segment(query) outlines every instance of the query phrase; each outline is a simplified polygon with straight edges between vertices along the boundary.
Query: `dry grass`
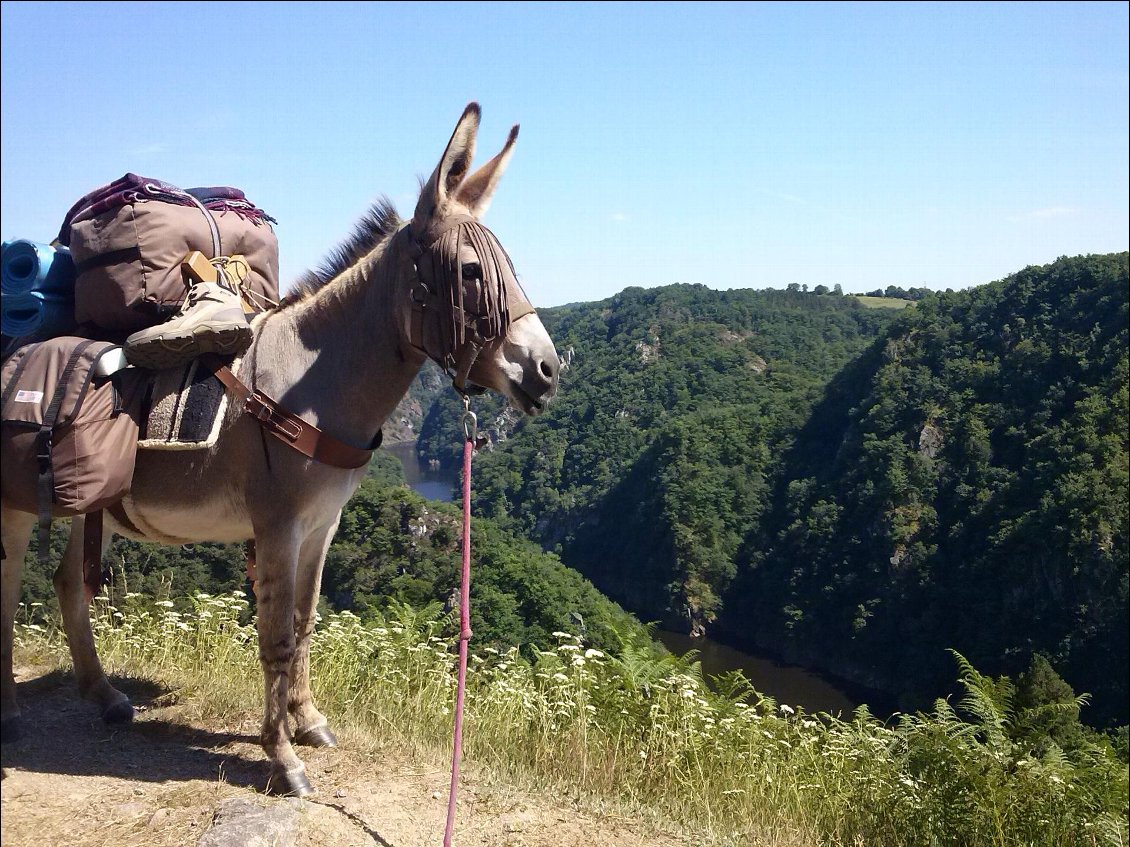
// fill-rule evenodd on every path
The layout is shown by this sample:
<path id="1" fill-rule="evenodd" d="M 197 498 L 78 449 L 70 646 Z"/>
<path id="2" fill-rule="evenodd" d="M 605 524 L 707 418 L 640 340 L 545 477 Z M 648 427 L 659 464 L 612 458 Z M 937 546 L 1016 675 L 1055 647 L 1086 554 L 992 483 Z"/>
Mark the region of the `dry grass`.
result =
<path id="1" fill-rule="evenodd" d="M 866 296 L 853 296 L 863 307 L 876 309 L 880 308 L 893 309 L 903 309 L 913 305 L 913 301 L 897 298 Z"/>

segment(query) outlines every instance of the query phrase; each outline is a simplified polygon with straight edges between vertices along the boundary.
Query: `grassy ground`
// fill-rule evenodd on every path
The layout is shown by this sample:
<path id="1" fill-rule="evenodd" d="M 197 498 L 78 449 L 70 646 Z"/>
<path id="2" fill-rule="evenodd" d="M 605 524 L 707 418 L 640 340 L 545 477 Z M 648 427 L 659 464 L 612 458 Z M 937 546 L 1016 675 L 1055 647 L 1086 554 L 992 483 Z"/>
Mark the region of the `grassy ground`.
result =
<path id="1" fill-rule="evenodd" d="M 870 296 L 855 296 L 855 299 L 862 305 L 867 308 L 879 308 L 902 309 L 912 305 L 912 301 L 899 298 L 878 297 Z"/>
<path id="2" fill-rule="evenodd" d="M 963 716 L 943 702 L 929 715 L 902 716 L 896 724 L 882 724 L 861 710 L 850 721 L 795 712 L 753 692 L 739 674 L 719 681 L 720 694 L 708 692 L 693 663 L 673 658 L 655 660 L 643 645 L 627 643 L 616 656 L 593 650 L 569 633 L 557 633 L 558 644 L 530 655 L 486 650 L 471 658 L 465 747 L 467 759 L 498 783 L 569 798 L 589 808 L 613 809 L 663 831 L 695 833 L 695 843 L 787 845 L 1028 845 L 1127 844 L 1127 772 L 1108 744 L 1069 756 L 1053 744 L 1037 750 L 1009 734 L 1026 717 L 1010 711 L 997 684 L 966 666 L 963 677 L 969 692 Z M 449 619 L 401 606 L 386 620 L 367 625 L 346 612 L 321 622 L 313 649 L 317 703 L 338 728 L 377 747 L 393 747 L 415 758 L 443 759 L 450 743 L 453 673 Z M 253 627 L 245 623 L 245 599 L 199 595 L 180 604 L 128 596 L 117 605 L 96 602 L 95 625 L 103 660 L 114 673 L 147 673 L 197 704 L 204 717 L 223 723 L 255 711 L 262 695 Z M 64 646 L 50 624 L 19 625 L 21 650 L 65 662 Z"/>
<path id="3" fill-rule="evenodd" d="M 3 782 L 0 791 L 0 839 L 5 847 L 184 847 L 196 844 L 211 825 L 216 808 L 230 799 L 265 807 L 290 802 L 297 812 L 292 843 L 297 847 L 432 847 L 440 843 L 445 824 L 451 750 L 429 752 L 367 731 L 338 726 L 340 748 L 301 751 L 317 793 L 303 801 L 285 801 L 262 794 L 266 764 L 257 740 L 260 709 L 252 707 L 216 716 L 206 691 L 189 692 L 147 675 L 114 675 L 114 685 L 129 694 L 139 713 L 127 728 L 102 725 L 93 706 L 78 699 L 71 673 L 31 663 L 28 652 L 21 649 L 17 674 L 26 727 L 23 740 L 3 746 Z M 487 847 L 687 847 L 704 843 L 695 834 L 664 831 L 655 823 L 618 808 L 513 785 L 467 759 L 462 768 L 454 843 Z"/>

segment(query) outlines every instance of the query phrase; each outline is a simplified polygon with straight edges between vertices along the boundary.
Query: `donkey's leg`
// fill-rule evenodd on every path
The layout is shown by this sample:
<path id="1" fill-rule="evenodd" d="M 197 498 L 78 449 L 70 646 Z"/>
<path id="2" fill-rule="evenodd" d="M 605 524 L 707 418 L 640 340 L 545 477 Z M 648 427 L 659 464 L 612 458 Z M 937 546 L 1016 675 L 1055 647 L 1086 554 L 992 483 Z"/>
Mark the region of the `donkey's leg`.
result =
<path id="1" fill-rule="evenodd" d="M 18 707 L 13 670 L 13 634 L 15 614 L 19 603 L 21 578 L 25 554 L 36 519 L 34 515 L 5 507 L 0 507 L 0 526 L 4 553 L 0 586 L 0 676 L 0 740 L 7 742 L 16 740 L 20 735 L 19 723 L 20 711 Z"/>
<path id="2" fill-rule="evenodd" d="M 259 652 L 265 680 L 265 709 L 260 741 L 270 762 L 269 790 L 274 793 L 301 796 L 309 795 L 313 790 L 306 776 L 304 765 L 294 751 L 289 738 L 287 714 L 289 674 L 295 655 L 294 608 L 296 574 L 301 542 L 285 529 L 281 533 L 276 526 L 269 531 L 256 527 L 256 551 L 258 626 Z"/>
<path id="3" fill-rule="evenodd" d="M 329 728 L 327 719 L 314 705 L 310 682 L 310 641 L 314 627 L 323 565 L 326 553 L 337 527 L 336 519 L 331 525 L 311 533 L 303 543 L 298 564 L 294 624 L 296 640 L 295 656 L 291 667 L 288 708 L 295 721 L 295 743 L 316 747 L 337 747 L 337 738 Z"/>
<path id="4" fill-rule="evenodd" d="M 81 516 L 72 519 L 69 539 L 62 561 L 56 571 L 53 580 L 63 619 L 64 627 L 73 662 L 76 680 L 81 697 L 98 704 L 104 723 L 129 723 L 134 718 L 134 710 L 127 696 L 110 685 L 98 658 L 90 622 L 89 611 L 83 578 L 83 541 L 85 518 Z M 108 533 L 102 542 L 104 555 L 112 536 Z"/>

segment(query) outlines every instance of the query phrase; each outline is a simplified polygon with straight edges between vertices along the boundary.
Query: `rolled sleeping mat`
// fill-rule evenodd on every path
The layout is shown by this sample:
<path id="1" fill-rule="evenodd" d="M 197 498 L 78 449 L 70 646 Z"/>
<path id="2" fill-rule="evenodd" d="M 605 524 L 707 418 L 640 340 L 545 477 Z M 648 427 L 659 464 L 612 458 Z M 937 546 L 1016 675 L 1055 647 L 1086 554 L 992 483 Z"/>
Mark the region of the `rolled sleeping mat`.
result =
<path id="1" fill-rule="evenodd" d="M 0 299 L 0 331 L 4 335 L 19 338 L 29 337 L 48 338 L 68 334 L 75 326 L 73 297 L 63 296 L 34 291 L 21 294 L 4 294 Z"/>
<path id="2" fill-rule="evenodd" d="M 0 291 L 6 295 L 12 294 L 16 295 L 37 291 L 53 294 L 67 294 L 73 296 L 76 269 L 68 248 L 56 247 L 24 239 L 4 243 L 0 265 Z"/>
<path id="3" fill-rule="evenodd" d="M 41 328 L 44 318 L 44 311 L 43 301 L 30 292 L 18 294 L 3 293 L 0 299 L 0 331 L 5 335 L 20 337 L 34 334 Z"/>

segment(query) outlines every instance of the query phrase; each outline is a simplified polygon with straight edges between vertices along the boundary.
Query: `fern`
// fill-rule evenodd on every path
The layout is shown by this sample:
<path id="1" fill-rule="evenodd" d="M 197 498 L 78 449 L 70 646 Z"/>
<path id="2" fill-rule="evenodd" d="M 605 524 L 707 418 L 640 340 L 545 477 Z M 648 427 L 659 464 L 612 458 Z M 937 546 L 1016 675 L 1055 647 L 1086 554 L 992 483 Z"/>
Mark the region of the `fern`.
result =
<path id="1" fill-rule="evenodd" d="M 1013 700 L 1015 696 L 1015 687 L 1006 676 L 995 680 L 978 672 L 967 659 L 955 650 L 950 649 L 950 653 L 956 658 L 960 672 L 960 681 L 967 693 L 960 706 L 977 720 L 977 725 L 984 734 L 984 742 L 998 757 L 1011 755 L 1012 746 L 1009 730 L 1014 721 Z"/>

